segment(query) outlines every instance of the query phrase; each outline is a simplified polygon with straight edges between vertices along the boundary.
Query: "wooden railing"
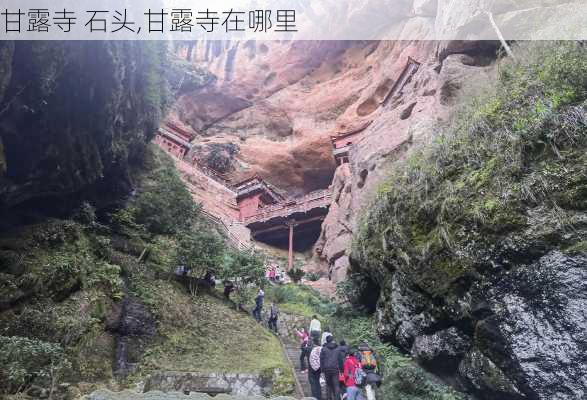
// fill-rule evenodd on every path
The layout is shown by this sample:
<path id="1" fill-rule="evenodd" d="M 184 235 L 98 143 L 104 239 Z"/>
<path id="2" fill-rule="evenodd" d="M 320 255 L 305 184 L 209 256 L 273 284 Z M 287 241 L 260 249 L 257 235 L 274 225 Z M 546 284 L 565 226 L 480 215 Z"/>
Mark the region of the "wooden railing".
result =
<path id="1" fill-rule="evenodd" d="M 193 164 L 183 159 L 179 159 L 178 162 L 179 163 L 190 170 L 195 170 L 208 178 L 221 185 L 228 191 L 232 193 L 236 192 L 231 188 L 230 181 L 209 168 L 202 165 L 195 160 Z"/>
<path id="2" fill-rule="evenodd" d="M 245 251 L 251 251 L 254 246 L 252 243 L 248 243 L 242 240 L 242 238 L 238 237 L 222 219 L 210 213 L 203 209 L 200 211 L 204 217 L 217 226 L 223 231 L 229 240 L 232 245 L 238 250 Z"/>
<path id="3" fill-rule="evenodd" d="M 323 207 L 328 207 L 332 200 L 332 193 L 330 189 L 326 189 L 312 192 L 301 198 L 287 201 L 260 209 L 256 214 L 245 219 L 245 224 L 250 224 L 256 222 L 260 222 L 279 217 L 288 217 L 288 216 L 298 212 L 307 212 L 313 209 Z"/>

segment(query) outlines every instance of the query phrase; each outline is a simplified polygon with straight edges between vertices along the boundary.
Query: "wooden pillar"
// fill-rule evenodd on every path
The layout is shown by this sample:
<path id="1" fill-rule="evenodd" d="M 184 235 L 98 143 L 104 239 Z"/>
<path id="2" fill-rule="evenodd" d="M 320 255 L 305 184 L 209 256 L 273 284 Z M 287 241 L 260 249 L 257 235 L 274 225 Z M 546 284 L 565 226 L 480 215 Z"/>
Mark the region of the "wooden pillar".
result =
<path id="1" fill-rule="evenodd" d="M 292 221 L 288 221 L 287 226 L 288 224 L 289 230 L 289 245 L 288 264 L 288 271 L 292 269 L 293 267 L 293 237 L 295 222 L 293 219 Z"/>

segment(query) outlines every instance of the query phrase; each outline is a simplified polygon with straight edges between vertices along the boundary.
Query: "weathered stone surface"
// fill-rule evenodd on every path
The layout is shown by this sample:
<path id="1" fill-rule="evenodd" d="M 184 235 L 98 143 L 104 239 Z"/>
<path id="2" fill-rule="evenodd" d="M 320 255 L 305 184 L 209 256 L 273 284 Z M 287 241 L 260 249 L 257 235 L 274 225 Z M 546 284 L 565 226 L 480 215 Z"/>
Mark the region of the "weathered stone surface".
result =
<path id="1" fill-rule="evenodd" d="M 0 207 L 11 207 L 25 202 L 43 198 L 45 207 L 49 206 L 46 198 L 59 197 L 49 208 L 70 211 L 71 205 L 66 198 L 82 191 L 99 205 L 129 193 L 132 184 L 128 176 L 128 167 L 143 150 L 145 145 L 152 137 L 162 112 L 161 106 L 164 102 L 162 88 L 145 81 L 146 71 L 160 71 L 162 59 L 144 57 L 145 45 L 137 43 L 96 42 L 92 43 L 57 42 L 47 43 L 25 41 L 0 47 L 3 62 L 0 66 L 0 96 L 3 100 L 0 127 Z M 159 103 L 151 102 L 154 98 L 145 93 L 149 90 L 161 96 Z M 9 65 L 20 66 L 10 70 Z"/>
<path id="2" fill-rule="evenodd" d="M 86 397 L 87 400 L 213 400 L 264 400 L 267 398 L 262 396 L 232 395 L 220 394 L 213 397 L 204 393 L 192 393 L 186 394 L 182 392 L 170 392 L 154 391 L 143 393 L 134 392 L 129 390 L 118 392 L 114 392 L 107 390 L 98 390 L 87 396 Z M 296 400 L 292 397 L 285 397 L 281 396 L 273 398 L 275 400 Z M 301 399 L 304 400 L 310 400 L 308 399 Z"/>
<path id="3" fill-rule="evenodd" d="M 477 331 L 477 343 L 484 353 L 490 355 L 509 376 L 535 394 L 539 399 L 577 399 L 587 396 L 587 353 L 585 349 L 587 336 L 587 255 L 568 255 L 555 251 L 542 257 L 534 263 L 515 269 L 501 280 L 490 285 L 485 295 L 493 313 Z"/>
<path id="4" fill-rule="evenodd" d="M 484 397 L 492 400 L 511 399 L 521 399 L 526 398 L 516 387 L 512 382 L 492 361 L 477 350 L 468 353 L 461 362 L 459 366 L 459 374 L 463 379 L 465 387 L 477 393 L 483 393 Z"/>
<path id="5" fill-rule="evenodd" d="M 166 392 L 202 392 L 214 394 L 219 393 L 225 393 L 242 396 L 259 396 L 271 393 L 271 380 L 255 374 L 237 373 L 239 374 L 227 373 L 207 373 L 185 372 L 162 371 L 151 374 L 146 380 L 144 387 L 144 392 L 149 392 L 155 390 Z"/>
<path id="6" fill-rule="evenodd" d="M 411 353 L 418 362 L 430 366 L 435 366 L 439 369 L 444 369 L 447 373 L 456 368 L 462 358 L 469 349 L 471 345 L 471 341 L 469 337 L 463 334 L 456 327 L 437 332 L 432 335 L 425 335 L 417 336 L 411 349 Z"/>
<path id="7" fill-rule="evenodd" d="M 351 163 L 338 167 L 333 182 L 334 201 L 323 224 L 322 234 L 316 245 L 315 269 L 328 270 L 333 281 L 345 280 L 346 276 L 340 263 L 349 264 L 342 259 L 335 268 L 338 259 L 349 255 L 352 236 L 357 229 L 361 214 L 374 197 L 380 184 L 385 180 L 388 163 L 403 157 L 413 147 L 425 142 L 436 130 L 435 125 L 446 119 L 456 91 L 472 76 L 482 79 L 490 72 L 484 57 L 491 53 L 491 46 L 484 48 L 474 57 L 463 54 L 443 55 L 441 50 L 444 43 L 409 43 L 395 44 L 381 43 L 374 54 L 387 68 L 382 77 L 373 78 L 380 83 L 385 80 L 383 76 L 394 81 L 401 75 L 410 57 L 421 64 L 414 76 L 384 105 L 375 102 L 374 111 L 368 116 L 374 121 L 361 135 L 351 150 Z M 419 329 L 415 327 L 403 326 L 401 330 Z"/>

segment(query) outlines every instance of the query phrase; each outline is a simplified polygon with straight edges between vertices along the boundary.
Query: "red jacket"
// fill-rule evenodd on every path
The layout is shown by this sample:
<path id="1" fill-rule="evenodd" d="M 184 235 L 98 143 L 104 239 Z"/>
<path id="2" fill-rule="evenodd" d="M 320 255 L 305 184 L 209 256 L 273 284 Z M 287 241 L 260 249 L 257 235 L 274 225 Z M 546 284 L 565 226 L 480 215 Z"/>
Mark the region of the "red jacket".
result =
<path id="1" fill-rule="evenodd" d="M 356 386 L 355 377 L 355 369 L 360 368 L 360 364 L 353 354 L 346 357 L 344 364 L 344 383 L 346 387 Z"/>

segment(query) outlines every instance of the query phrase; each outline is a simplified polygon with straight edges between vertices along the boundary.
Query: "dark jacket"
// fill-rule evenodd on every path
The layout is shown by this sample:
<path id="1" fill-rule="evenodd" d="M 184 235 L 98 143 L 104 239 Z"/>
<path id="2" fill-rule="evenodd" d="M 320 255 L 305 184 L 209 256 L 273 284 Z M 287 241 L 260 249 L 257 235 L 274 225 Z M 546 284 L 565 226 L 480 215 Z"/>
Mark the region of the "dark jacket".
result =
<path id="1" fill-rule="evenodd" d="M 339 347 L 338 345 L 339 357 L 339 370 L 342 371 L 344 370 L 344 364 L 346 357 L 348 349 L 348 346 L 344 345 L 340 345 Z"/>
<path id="2" fill-rule="evenodd" d="M 255 299 L 256 306 L 259 308 L 262 308 L 263 306 L 264 299 L 264 295 L 257 295 L 257 297 Z"/>
<path id="3" fill-rule="evenodd" d="M 339 371 L 339 354 L 338 346 L 335 342 L 331 342 L 322 347 L 322 350 L 320 356 L 320 364 L 322 372 L 334 372 Z"/>

